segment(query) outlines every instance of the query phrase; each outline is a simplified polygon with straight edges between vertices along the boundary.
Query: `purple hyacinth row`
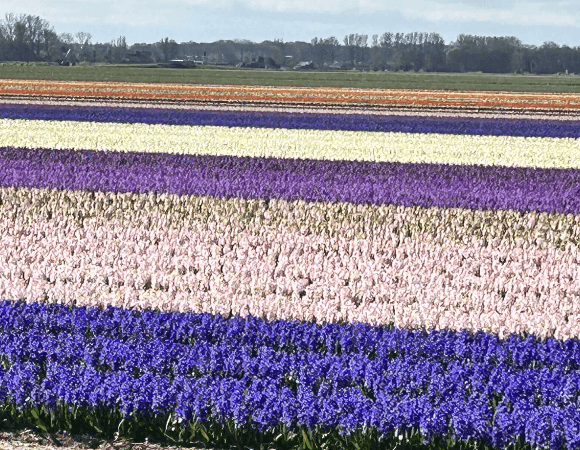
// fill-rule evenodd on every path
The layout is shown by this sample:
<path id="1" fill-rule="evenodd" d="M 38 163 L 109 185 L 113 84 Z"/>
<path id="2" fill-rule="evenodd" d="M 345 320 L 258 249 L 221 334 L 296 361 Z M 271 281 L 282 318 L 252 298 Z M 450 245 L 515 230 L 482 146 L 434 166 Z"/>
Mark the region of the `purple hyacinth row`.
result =
<path id="1" fill-rule="evenodd" d="M 491 118 L 389 116 L 381 115 L 355 114 L 292 113 L 282 112 L 182 110 L 84 106 L 83 107 L 43 105 L 15 104 L 5 103 L 0 105 L 0 118 L 17 119 L 83 121 L 186 125 L 206 125 L 236 127 L 253 127 L 330 130 L 399 132 L 414 133 L 437 133 L 467 135 L 481 135 L 539 137 L 561 137 L 576 138 L 580 137 L 580 121 L 575 121 Z"/>
<path id="2" fill-rule="evenodd" d="M 410 206 L 530 211 L 580 214 L 580 169 L 547 169 L 486 166 L 462 166 L 439 164 L 425 164 L 261 158 L 222 156 L 80 151 L 41 149 L 20 149 L 4 147 L 0 149 L 0 186 L 145 193 L 152 192 L 186 195 L 205 195 L 229 198 L 278 198 L 288 200 L 347 202 L 362 204 L 389 204 Z"/>
<path id="3" fill-rule="evenodd" d="M 345 435 L 364 428 L 374 428 L 384 434 L 419 429 L 425 439 L 450 433 L 458 440 L 481 440 L 500 449 L 520 439 L 532 445 L 555 448 L 580 448 L 579 372 L 580 344 L 576 339 L 567 341 L 524 339 L 512 335 L 506 342 L 485 333 L 415 332 L 353 324 L 318 325 L 313 323 L 269 322 L 258 319 L 224 318 L 220 316 L 124 310 L 110 307 L 103 311 L 91 308 L 68 308 L 63 306 L 4 302 L 0 304 L 1 375 L 0 396 L 16 403 L 19 408 L 41 405 L 54 410 L 63 402 L 88 408 L 118 408 L 127 419 L 138 413 L 145 415 L 175 413 L 184 420 L 235 420 L 239 425 L 250 421 L 261 432 L 283 423 L 290 429 L 300 425 L 310 429 L 338 427 Z"/>

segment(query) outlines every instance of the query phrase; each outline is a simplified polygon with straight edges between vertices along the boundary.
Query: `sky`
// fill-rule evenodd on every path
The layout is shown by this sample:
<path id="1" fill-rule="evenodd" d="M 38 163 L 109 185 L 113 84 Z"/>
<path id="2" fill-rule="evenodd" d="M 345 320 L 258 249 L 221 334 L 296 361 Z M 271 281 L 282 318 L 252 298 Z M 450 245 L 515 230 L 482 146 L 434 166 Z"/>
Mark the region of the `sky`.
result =
<path id="1" fill-rule="evenodd" d="M 281 39 L 285 42 L 300 41 L 310 42 L 314 37 L 325 38 L 335 36 L 342 45 L 345 35 L 353 33 L 367 34 L 369 46 L 374 34 L 421 31 L 439 33 L 447 43 L 454 42 L 460 33 L 488 36 L 515 36 L 525 44 L 538 45 L 550 41 L 571 47 L 580 46 L 580 0 L 285 0 L 32 0 L 1 0 L 0 5 L 0 18 L 4 18 L 6 13 L 27 14 L 38 16 L 48 21 L 57 34 L 64 33 L 89 32 L 92 36 L 92 43 L 105 43 L 124 35 L 128 44 L 156 42 L 165 37 L 181 42 L 212 42 L 220 40 L 246 39 L 254 42 Z"/>

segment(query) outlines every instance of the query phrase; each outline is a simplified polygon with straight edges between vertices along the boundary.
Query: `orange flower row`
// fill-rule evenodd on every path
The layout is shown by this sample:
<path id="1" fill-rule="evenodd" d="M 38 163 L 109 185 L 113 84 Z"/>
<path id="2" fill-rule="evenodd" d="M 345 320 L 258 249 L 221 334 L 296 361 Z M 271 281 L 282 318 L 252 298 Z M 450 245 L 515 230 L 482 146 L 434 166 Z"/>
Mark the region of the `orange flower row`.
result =
<path id="1" fill-rule="evenodd" d="M 397 89 L 370 89 L 317 87 L 313 88 L 230 85 L 229 86 L 157 83 L 90 82 L 67 82 L 36 80 L 0 80 L 0 88 L 43 89 L 53 90 L 68 89 L 86 90 L 88 89 L 114 91 L 148 92 L 195 93 L 211 92 L 238 93 L 248 95 L 254 93 L 288 94 L 293 95 L 300 94 L 312 96 L 340 96 L 351 97 L 356 96 L 403 97 L 424 98 L 436 100 L 447 99 L 471 99 L 476 98 L 482 101 L 487 99 L 491 101 L 510 100 L 526 101 L 571 102 L 580 102 L 580 94 L 530 93 L 482 91 L 462 91 L 452 92 L 448 91 Z"/>
<path id="2" fill-rule="evenodd" d="M 210 100 L 237 101 L 253 101 L 289 103 L 301 102 L 313 104 L 320 103 L 349 104 L 386 104 L 441 107 L 455 106 L 459 107 L 463 106 L 487 108 L 499 107 L 506 108 L 535 108 L 545 109 L 550 106 L 554 109 L 580 109 L 580 104 L 574 103 L 564 103 L 557 104 L 542 102 L 509 101 L 467 100 L 463 101 L 453 100 L 431 99 L 427 100 L 399 98 L 387 99 L 368 99 L 337 97 L 316 98 L 300 96 L 282 97 L 271 95 L 254 96 L 250 95 L 221 95 L 217 94 L 209 95 L 171 93 L 173 94 L 144 92 L 140 93 L 120 92 L 107 93 L 84 90 L 63 90 L 49 93 L 53 96 L 97 96 L 113 98 L 164 98 Z M 41 95 L 46 94 L 46 90 L 38 89 L 21 90 L 17 89 L 0 89 L 0 94 L 18 94 Z"/>
<path id="3" fill-rule="evenodd" d="M 424 96 L 412 95 L 403 96 L 399 95 L 395 96 L 386 95 L 382 96 L 371 96 L 345 95 L 345 94 L 333 96 L 328 94 L 312 93 L 308 93 L 306 98 L 314 100 L 329 99 L 332 101 L 338 101 L 344 99 L 348 101 L 352 100 L 356 101 L 361 100 L 367 101 L 384 100 L 391 100 L 395 103 L 401 101 L 426 101 L 437 104 L 441 102 L 441 97 L 431 95 L 428 97 Z M 181 95 L 192 95 L 196 96 L 213 95 L 220 92 L 211 89 L 195 92 L 186 92 L 179 90 L 158 90 L 150 91 L 127 89 L 103 89 L 87 88 L 81 92 L 100 93 L 105 96 L 111 96 L 117 93 L 142 95 L 143 94 L 161 94 L 178 98 Z M 71 92 L 71 90 L 61 86 L 54 89 L 44 86 L 31 86 L 23 88 L 19 86 L 6 86 L 0 89 L 0 93 L 13 92 L 17 91 L 25 94 L 30 92 L 62 95 L 62 93 Z M 458 97 L 454 98 L 449 97 L 452 101 L 459 102 L 454 104 L 475 104 L 476 101 L 484 104 L 498 104 L 498 99 L 471 96 L 467 98 L 462 98 Z M 249 92 L 238 90 L 230 90 L 225 93 L 226 96 L 231 97 L 240 96 L 246 99 L 251 98 L 258 100 L 264 98 L 264 93 L 256 92 Z M 546 100 L 536 99 L 536 103 L 541 103 L 547 106 L 564 106 L 572 104 L 580 104 L 577 102 L 559 100 Z M 278 98 L 282 101 L 288 100 L 293 101 L 297 98 L 296 95 L 273 92 L 267 92 L 273 96 Z M 516 99 L 521 103 L 522 99 Z"/>

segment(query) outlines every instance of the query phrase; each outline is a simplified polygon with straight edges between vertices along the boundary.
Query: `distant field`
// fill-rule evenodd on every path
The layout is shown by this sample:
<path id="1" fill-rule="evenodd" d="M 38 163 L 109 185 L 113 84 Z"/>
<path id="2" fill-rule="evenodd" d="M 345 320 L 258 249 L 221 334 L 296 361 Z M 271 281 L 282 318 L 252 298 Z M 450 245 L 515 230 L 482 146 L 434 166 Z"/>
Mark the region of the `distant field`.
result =
<path id="1" fill-rule="evenodd" d="M 191 83 L 208 84 L 299 86 L 304 87 L 327 86 L 369 88 L 476 90 L 535 92 L 580 92 L 580 76 L 572 75 L 526 75 L 469 73 L 457 74 L 441 73 L 365 72 L 347 71 L 317 72 L 277 71 L 261 69 L 241 69 L 210 66 L 191 69 L 176 69 L 134 65 L 97 65 L 57 66 L 37 65 L 30 63 L 1 63 L 0 68 L 0 78 L 9 79 L 83 80 L 106 81 Z"/>

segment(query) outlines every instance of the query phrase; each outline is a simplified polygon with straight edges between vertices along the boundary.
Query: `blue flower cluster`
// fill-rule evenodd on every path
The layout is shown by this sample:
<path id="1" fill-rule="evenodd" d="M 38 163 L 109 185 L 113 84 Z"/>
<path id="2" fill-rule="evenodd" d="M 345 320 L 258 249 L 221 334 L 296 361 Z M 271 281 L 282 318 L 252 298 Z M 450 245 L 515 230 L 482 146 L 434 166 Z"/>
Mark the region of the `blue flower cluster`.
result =
<path id="1" fill-rule="evenodd" d="M 580 169 L 550 169 L 472 165 L 422 164 L 386 162 L 312 160 L 224 156 L 110 152 L 82 150 L 23 149 L 0 146 L 0 186 L 124 192 L 160 192 L 181 195 L 200 195 L 227 198 L 279 198 L 291 201 L 296 200 L 428 207 L 531 211 L 566 214 L 580 214 Z"/>
<path id="2" fill-rule="evenodd" d="M 383 435 L 419 430 L 425 441 L 450 434 L 457 440 L 479 440 L 500 449 L 521 440 L 537 447 L 580 449 L 580 341 L 513 337 L 503 340 L 489 334 L 445 331 L 413 331 L 357 324 L 320 324 L 281 321 L 269 322 L 255 318 L 227 318 L 205 314 L 126 310 L 110 307 L 104 310 L 6 301 L 0 303 L 0 400 L 14 402 L 18 408 L 41 405 L 49 409 L 66 404 L 91 409 L 118 409 L 127 418 L 172 412 L 185 421 L 233 421 L 240 426 L 249 423 L 260 432 L 284 424 L 290 429 L 300 426 L 313 430 L 338 429 L 342 435 L 373 428 Z"/>
<path id="3" fill-rule="evenodd" d="M 193 110 L 89 106 L 78 107 L 57 105 L 0 104 L 0 118 L 14 119 L 83 121 L 129 123 L 226 126 L 231 127 L 255 127 L 297 129 L 423 133 L 436 133 L 466 135 L 520 136 L 527 137 L 561 137 L 576 138 L 580 137 L 580 122 L 571 120 L 487 118 L 451 117 L 388 116 L 382 115 L 352 114 L 309 113 L 209 110 Z"/>

